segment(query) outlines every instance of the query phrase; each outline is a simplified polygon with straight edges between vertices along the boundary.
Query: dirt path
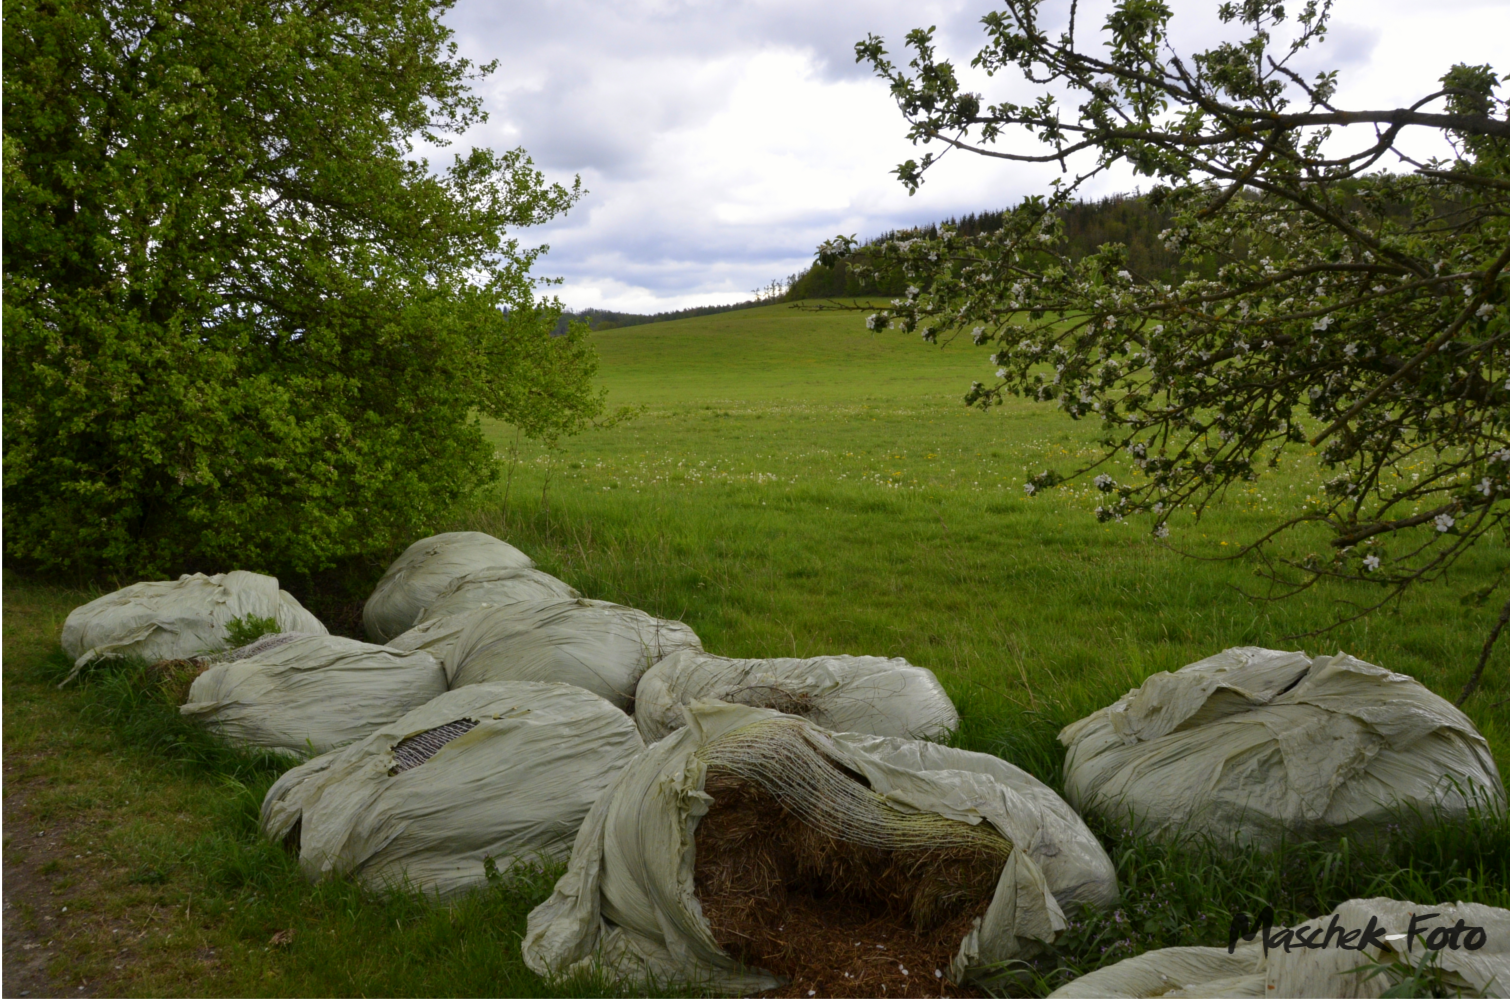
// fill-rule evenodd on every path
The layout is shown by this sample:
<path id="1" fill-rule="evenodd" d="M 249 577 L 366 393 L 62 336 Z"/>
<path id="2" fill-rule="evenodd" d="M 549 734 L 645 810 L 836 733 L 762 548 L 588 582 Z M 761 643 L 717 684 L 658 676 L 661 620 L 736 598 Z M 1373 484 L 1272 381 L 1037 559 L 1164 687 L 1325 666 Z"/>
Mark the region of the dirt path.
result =
<path id="1" fill-rule="evenodd" d="M 56 954 L 55 944 L 78 936 L 84 928 L 68 914 L 69 900 L 82 886 L 77 878 L 63 878 L 60 868 L 68 855 L 68 829 L 61 825 L 40 825 L 27 808 L 33 783 L 19 781 L 16 768 L 7 762 L 0 768 L 5 776 L 2 823 L 6 841 L 3 851 L 3 909 L 0 913 L 0 953 L 3 957 L 3 993 L 6 997 L 95 997 L 96 983 L 58 983 L 47 969 Z"/>

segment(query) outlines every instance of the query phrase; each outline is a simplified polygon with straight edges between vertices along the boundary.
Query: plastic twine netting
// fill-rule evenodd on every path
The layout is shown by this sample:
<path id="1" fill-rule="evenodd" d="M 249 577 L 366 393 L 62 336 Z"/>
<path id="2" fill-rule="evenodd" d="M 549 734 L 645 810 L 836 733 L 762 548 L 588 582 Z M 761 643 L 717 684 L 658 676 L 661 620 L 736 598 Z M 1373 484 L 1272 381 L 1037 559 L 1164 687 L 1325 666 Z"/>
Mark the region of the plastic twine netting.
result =
<path id="1" fill-rule="evenodd" d="M 289 632 L 280 632 L 265 635 L 245 645 L 223 652 L 199 658 L 201 662 L 210 665 L 244 660 L 271 651 L 298 639 L 307 637 L 313 633 Z"/>
<path id="2" fill-rule="evenodd" d="M 972 824 L 927 812 L 904 812 L 867 786 L 862 777 L 843 768 L 842 758 L 823 733 L 798 719 L 769 719 L 736 729 L 700 748 L 694 755 L 708 766 L 711 778 L 729 775 L 760 787 L 802 822 L 832 839 L 890 851 L 935 851 L 961 848 L 1006 858 L 1012 850 L 1012 842 L 987 823 Z"/>
<path id="3" fill-rule="evenodd" d="M 418 766 L 433 757 L 443 746 L 474 728 L 479 723 L 471 719 L 460 719 L 400 740 L 392 749 L 394 763 L 388 773 L 394 775 Z"/>

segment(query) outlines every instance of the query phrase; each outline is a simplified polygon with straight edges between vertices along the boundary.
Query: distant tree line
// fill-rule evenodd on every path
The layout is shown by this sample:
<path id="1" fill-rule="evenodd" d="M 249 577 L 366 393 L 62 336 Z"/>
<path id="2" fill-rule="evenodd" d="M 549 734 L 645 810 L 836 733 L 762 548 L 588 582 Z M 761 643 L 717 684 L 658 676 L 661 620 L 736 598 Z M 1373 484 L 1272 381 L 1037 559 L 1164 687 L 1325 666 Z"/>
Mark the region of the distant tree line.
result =
<path id="1" fill-rule="evenodd" d="M 1002 210 L 971 213 L 918 227 L 888 231 L 864 242 L 854 253 L 829 265 L 817 262 L 801 272 L 754 291 L 755 299 L 731 305 L 708 306 L 651 314 L 635 314 L 593 309 L 563 314 L 556 327 L 556 335 L 565 335 L 569 322 L 586 322 L 594 332 L 750 308 L 775 302 L 794 302 L 810 299 L 905 295 L 909 279 L 898 269 L 858 275 L 856 265 L 879 264 L 874 251 L 883 245 L 915 239 L 938 239 L 941 226 L 952 227 L 960 237 L 973 237 L 999 232 L 1008 213 Z M 1078 201 L 1059 210 L 1070 255 L 1075 261 L 1098 251 L 1103 244 L 1116 243 L 1126 245 L 1129 270 L 1140 278 L 1170 280 L 1180 266 L 1180 254 L 1166 249 L 1158 234 L 1169 226 L 1171 212 L 1153 205 L 1143 195 L 1116 195 L 1095 201 Z M 1191 271 L 1188 261 L 1182 270 Z"/>
<path id="2" fill-rule="evenodd" d="M 772 298 L 764 298 L 728 305 L 716 305 L 696 307 L 650 314 L 635 314 L 596 309 L 590 309 L 563 313 L 557 323 L 554 333 L 558 336 L 565 335 L 571 322 L 586 323 L 594 331 L 607 330 L 695 317 L 751 308 L 771 303 Z"/>
<path id="3" fill-rule="evenodd" d="M 1140 195 L 1114 195 L 1095 201 L 1077 201 L 1059 210 L 1070 256 L 1076 260 L 1096 252 L 1103 244 L 1116 243 L 1126 245 L 1129 270 L 1143 278 L 1170 279 L 1180 264 L 1180 254 L 1166 249 L 1158 234 L 1168 227 L 1171 214 Z M 1006 210 L 972 213 L 919 227 L 889 231 L 865 242 L 850 257 L 838 260 L 831 266 L 816 262 L 806 270 L 789 278 L 786 301 L 820 298 L 905 295 L 909 279 L 899 270 L 880 270 L 875 273 L 857 274 L 855 265 L 876 265 L 874 249 L 883 245 L 915 239 L 937 240 L 941 227 L 952 227 L 961 238 L 995 233 L 1003 227 Z"/>

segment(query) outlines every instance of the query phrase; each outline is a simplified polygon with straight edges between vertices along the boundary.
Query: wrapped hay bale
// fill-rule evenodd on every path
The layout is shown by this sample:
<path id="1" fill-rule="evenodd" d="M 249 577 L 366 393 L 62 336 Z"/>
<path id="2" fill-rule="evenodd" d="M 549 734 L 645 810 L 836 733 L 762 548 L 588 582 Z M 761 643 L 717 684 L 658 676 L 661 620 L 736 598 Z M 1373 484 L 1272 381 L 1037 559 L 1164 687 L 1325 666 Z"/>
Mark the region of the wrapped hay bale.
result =
<path id="1" fill-rule="evenodd" d="M 284 751 L 301 756 L 320 754 L 362 738 L 446 691 L 444 668 L 424 651 L 405 652 L 337 636 L 282 633 L 268 636 L 223 656 L 195 679 L 179 712 L 201 722 L 234 743 Z"/>
<path id="2" fill-rule="evenodd" d="M 1324 917 L 1291 928 L 1254 928 L 1234 941 L 1234 948 L 1198 947 L 1158 949 L 1082 976 L 1049 995 L 1054 998 L 1249 997 L 1369 998 L 1385 996 L 1510 996 L 1510 910 L 1468 903 L 1423 905 L 1386 898 L 1351 899 Z M 1426 992 L 1402 992 L 1397 986 L 1425 964 Z M 1389 968 L 1373 976 L 1358 967 L 1381 964 Z"/>
<path id="3" fill-rule="evenodd" d="M 1066 923 L 1037 863 L 1006 836 L 1009 809 L 1033 810 L 1016 793 L 976 771 L 912 771 L 871 755 L 798 717 L 727 703 L 697 702 L 687 708 L 687 724 L 637 756 L 593 807 L 574 844 L 570 866 L 549 899 L 531 912 L 522 951 L 528 967 L 551 978 L 599 969 L 633 981 L 688 984 L 723 994 L 744 994 L 789 983 L 794 995 L 855 996 L 937 995 L 985 966 L 1030 953 L 1053 940 Z"/>
<path id="4" fill-rule="evenodd" d="M 439 594 L 459 577 L 486 569 L 530 569 L 534 561 L 513 546 L 482 532 L 448 532 L 422 539 L 412 544 L 389 568 L 363 607 L 363 623 L 369 638 L 382 643 L 415 625 L 422 610 L 434 603 Z"/>
<path id="5" fill-rule="evenodd" d="M 483 607 L 427 619 L 386 643 L 389 648 L 409 651 L 420 650 L 428 652 L 445 667 L 448 678 L 454 673 L 454 668 L 447 666 L 457 639 L 475 615 L 493 606 L 489 605 Z"/>
<path id="6" fill-rule="evenodd" d="M 638 681 L 647 668 L 679 649 L 701 647 L 697 635 L 683 623 L 658 619 L 636 609 L 588 599 L 563 599 L 548 601 L 520 602 L 477 611 L 459 634 L 446 660 L 451 688 L 494 680 L 536 680 L 572 683 L 594 692 L 626 710 L 631 707 Z"/>
<path id="7" fill-rule="evenodd" d="M 1272 848 L 1283 839 L 1371 838 L 1393 824 L 1453 822 L 1477 807 L 1503 811 L 1506 794 L 1487 743 L 1463 713 L 1413 679 L 1341 654 L 1312 660 L 1304 655 L 1242 646 L 1175 671 L 1155 675 L 1113 705 L 1065 728 L 1058 737 L 1067 747 L 1065 798 L 1082 813 L 1094 813 L 1152 836 L 1206 835 L 1224 843 Z"/>
<path id="8" fill-rule="evenodd" d="M 981 774 L 1010 792 L 1008 804 L 995 813 L 1003 835 L 1038 864 L 1056 901 L 1066 910 L 1076 905 L 1097 909 L 1111 907 L 1119 898 L 1115 867 L 1099 841 L 1069 804 L 1048 786 L 1021 769 L 997 757 L 919 740 L 834 732 L 831 739 L 853 753 L 869 756 L 887 765 L 910 772 L 959 771 Z"/>
<path id="9" fill-rule="evenodd" d="M 911 665 L 905 659 L 868 656 L 823 656 L 810 658 L 736 659 L 709 654 L 699 649 L 684 649 L 661 660 L 641 677 L 635 694 L 635 717 L 645 741 L 654 742 L 682 724 L 682 706 L 697 700 L 715 700 L 771 709 L 808 718 L 822 728 L 838 731 L 913 738 L 942 738 L 958 727 L 958 712 L 931 670 Z"/>
<path id="10" fill-rule="evenodd" d="M 280 630 L 324 634 L 328 630 L 293 597 L 279 588 L 277 578 L 246 571 L 234 571 L 209 577 L 203 574 L 182 575 L 177 581 L 142 581 L 101 597 L 73 610 L 65 621 L 60 642 L 64 651 L 76 660 L 73 675 L 95 659 L 118 657 L 138 658 L 148 662 L 186 659 L 227 648 L 227 625 L 231 620 L 252 617 L 274 620 Z"/>
<path id="11" fill-rule="evenodd" d="M 401 885 L 444 897 L 485 883 L 489 858 L 501 873 L 516 863 L 564 857 L 592 803 L 643 745 L 629 718 L 599 697 L 571 685 L 530 682 L 504 682 L 476 685 L 442 694 L 360 741 L 307 762 L 282 775 L 262 804 L 262 832 L 298 852 L 301 869 L 313 881 L 333 875 L 353 875 L 373 889 Z"/>
<path id="12" fill-rule="evenodd" d="M 432 606 L 422 610 L 419 623 L 386 643 L 389 647 L 400 649 L 425 649 L 446 666 L 457 638 L 478 612 L 489 608 L 526 601 L 554 600 L 581 597 L 577 591 L 556 578 L 535 569 L 519 570 L 485 570 L 459 578 L 446 588 Z M 454 667 L 447 666 L 448 677 L 454 673 Z"/>
<path id="13" fill-rule="evenodd" d="M 531 569 L 489 569 L 467 574 L 454 580 L 419 614 L 418 624 L 434 618 L 450 616 L 480 608 L 529 601 L 580 598 L 580 593 L 559 579 L 540 570 Z"/>

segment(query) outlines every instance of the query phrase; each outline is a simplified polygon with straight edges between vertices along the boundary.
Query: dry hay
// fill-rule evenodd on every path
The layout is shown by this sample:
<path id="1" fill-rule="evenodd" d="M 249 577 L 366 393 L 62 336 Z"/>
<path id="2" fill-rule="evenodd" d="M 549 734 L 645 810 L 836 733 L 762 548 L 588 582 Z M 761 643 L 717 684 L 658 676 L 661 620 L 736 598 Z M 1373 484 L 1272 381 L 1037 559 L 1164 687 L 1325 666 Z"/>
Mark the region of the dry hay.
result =
<path id="1" fill-rule="evenodd" d="M 765 995 L 780 997 L 879 997 L 983 996 L 950 981 L 948 968 L 970 926 L 988 907 L 1011 845 L 997 834 L 998 845 L 958 842 L 935 848 L 886 849 L 836 839 L 802 820 L 765 789 L 725 769 L 711 765 L 704 789 L 715 801 L 696 829 L 695 888 L 717 943 L 738 960 L 789 979 L 789 984 Z"/>

